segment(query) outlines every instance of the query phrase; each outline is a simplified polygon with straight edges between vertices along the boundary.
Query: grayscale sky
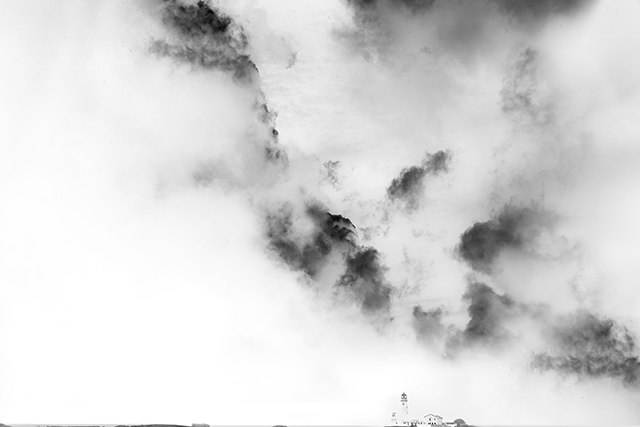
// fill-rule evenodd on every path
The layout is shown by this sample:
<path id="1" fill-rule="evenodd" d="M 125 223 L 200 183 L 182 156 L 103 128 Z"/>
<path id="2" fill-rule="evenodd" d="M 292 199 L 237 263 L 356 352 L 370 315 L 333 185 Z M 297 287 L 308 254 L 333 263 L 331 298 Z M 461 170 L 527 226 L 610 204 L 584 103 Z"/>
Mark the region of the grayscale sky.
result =
<path id="1" fill-rule="evenodd" d="M 0 417 L 4 423 L 42 423 L 383 424 L 399 406 L 399 393 L 407 392 L 412 417 L 433 413 L 478 424 L 640 424 L 640 261 L 640 3 L 635 0 L 450 0 L 215 0 L 197 3 L 187 0 L 0 2 Z"/>

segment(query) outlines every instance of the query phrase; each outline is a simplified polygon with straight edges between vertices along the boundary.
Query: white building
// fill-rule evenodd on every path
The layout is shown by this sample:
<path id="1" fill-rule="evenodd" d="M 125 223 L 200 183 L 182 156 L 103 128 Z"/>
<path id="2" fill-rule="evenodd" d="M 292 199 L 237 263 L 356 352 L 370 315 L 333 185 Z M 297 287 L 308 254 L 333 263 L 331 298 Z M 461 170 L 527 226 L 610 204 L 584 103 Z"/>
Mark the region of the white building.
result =
<path id="1" fill-rule="evenodd" d="M 441 416 L 434 414 L 428 414 L 424 416 L 425 423 L 431 426 L 440 426 L 444 424 L 443 422 L 443 418 Z"/>
<path id="2" fill-rule="evenodd" d="M 401 412 L 400 419 L 402 423 L 409 421 L 408 396 L 403 392 L 401 395 L 401 402 L 402 408 Z"/>
<path id="3" fill-rule="evenodd" d="M 402 393 L 400 399 L 401 405 L 401 409 L 399 413 L 393 412 L 391 419 L 391 426 L 415 426 L 426 423 L 422 420 L 410 418 L 409 414 L 408 403 L 408 399 L 406 393 Z"/>

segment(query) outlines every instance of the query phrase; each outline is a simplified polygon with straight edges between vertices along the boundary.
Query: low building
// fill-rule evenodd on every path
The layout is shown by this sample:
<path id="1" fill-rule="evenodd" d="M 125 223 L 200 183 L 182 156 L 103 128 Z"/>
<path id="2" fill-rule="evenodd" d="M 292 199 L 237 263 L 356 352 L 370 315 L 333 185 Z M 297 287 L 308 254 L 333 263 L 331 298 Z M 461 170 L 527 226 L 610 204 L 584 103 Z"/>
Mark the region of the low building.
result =
<path id="1" fill-rule="evenodd" d="M 425 423 L 432 426 L 441 426 L 445 423 L 443 423 L 443 419 L 441 416 L 434 414 L 428 414 L 424 416 Z"/>

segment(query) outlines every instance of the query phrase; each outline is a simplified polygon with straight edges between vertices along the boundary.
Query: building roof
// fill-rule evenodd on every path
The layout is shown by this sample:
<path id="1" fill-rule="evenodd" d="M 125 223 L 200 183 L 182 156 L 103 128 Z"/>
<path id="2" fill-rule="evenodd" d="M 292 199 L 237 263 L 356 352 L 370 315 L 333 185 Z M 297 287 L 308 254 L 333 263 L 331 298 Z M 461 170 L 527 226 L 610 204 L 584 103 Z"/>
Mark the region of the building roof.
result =
<path id="1" fill-rule="evenodd" d="M 434 414 L 430 413 L 426 415 L 423 417 L 434 416 L 438 418 L 442 418 L 441 416 Z"/>

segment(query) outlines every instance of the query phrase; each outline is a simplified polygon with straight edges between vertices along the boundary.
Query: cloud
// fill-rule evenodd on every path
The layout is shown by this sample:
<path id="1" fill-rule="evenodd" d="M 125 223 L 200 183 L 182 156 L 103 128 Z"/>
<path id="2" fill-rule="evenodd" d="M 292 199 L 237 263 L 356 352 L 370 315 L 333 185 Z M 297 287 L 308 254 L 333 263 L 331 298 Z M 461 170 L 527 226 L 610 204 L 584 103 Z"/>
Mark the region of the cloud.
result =
<path id="1" fill-rule="evenodd" d="M 561 1 L 545 0 L 538 1 L 532 0 L 493 0 L 498 6 L 501 11 L 509 16 L 514 18 L 523 23 L 534 21 L 541 21 L 557 15 L 570 15 L 583 10 L 593 4 L 594 2 L 590 0 L 559 0 Z"/>
<path id="2" fill-rule="evenodd" d="M 387 312 L 390 306 L 392 289 L 383 276 L 385 269 L 380 262 L 380 254 L 375 248 L 362 246 L 357 242 L 356 228 L 349 218 L 339 214 L 334 214 L 315 202 L 309 202 L 302 212 L 296 212 L 291 203 L 284 203 L 278 210 L 266 212 L 266 235 L 271 249 L 289 266 L 304 273 L 317 282 L 320 286 L 342 290 L 347 301 L 353 301 L 366 313 Z M 326 270 L 333 270 L 333 274 L 327 276 Z"/>
<path id="3" fill-rule="evenodd" d="M 507 332 L 500 326 L 503 320 L 514 307 L 514 302 L 507 296 L 499 295 L 488 286 L 482 283 L 471 283 L 462 298 L 469 303 L 468 310 L 470 318 L 463 332 L 465 339 L 470 342 L 482 342 L 489 345 L 498 343 L 507 337 Z"/>
<path id="4" fill-rule="evenodd" d="M 330 185 L 337 189 L 341 187 L 339 169 L 341 165 L 340 161 L 333 161 L 329 160 L 323 164 L 325 177 L 324 178 Z"/>
<path id="5" fill-rule="evenodd" d="M 302 271 L 310 276 L 315 277 L 336 246 L 338 251 L 344 251 L 355 245 L 353 239 L 355 228 L 349 219 L 338 214 L 332 214 L 316 204 L 309 204 L 302 214 L 295 213 L 291 203 L 285 203 L 276 210 L 266 213 L 266 232 L 269 244 L 281 259 L 294 269 Z"/>
<path id="6" fill-rule="evenodd" d="M 608 378 L 618 381 L 626 386 L 634 388 L 638 386 L 640 370 L 640 358 L 633 333 L 627 327 L 609 318 L 598 315 L 585 309 L 580 309 L 561 315 L 554 315 L 549 306 L 523 304 L 506 295 L 500 295 L 484 283 L 470 283 L 463 299 L 467 304 L 469 319 L 463 330 L 445 325 L 442 307 L 426 311 L 417 306 L 413 310 L 413 326 L 419 340 L 433 349 L 438 349 L 444 341 L 446 345 L 443 357 L 460 357 L 461 353 L 481 347 L 496 353 L 506 353 L 523 345 L 525 349 L 540 348 L 532 352 L 526 351 L 520 356 L 529 360 L 531 369 L 535 372 L 554 372 L 562 377 L 573 376 L 583 381 Z"/>
<path id="7" fill-rule="evenodd" d="M 248 54 L 248 41 L 243 29 L 235 24 L 233 20 L 205 1 L 199 1 L 195 4 L 185 5 L 176 0 L 165 0 L 163 11 L 163 20 L 178 36 L 177 44 L 173 44 L 163 40 L 155 40 L 149 50 L 157 55 L 170 57 L 180 62 L 186 62 L 197 67 L 219 69 L 230 72 L 238 81 L 248 83 L 254 80 L 258 70 Z"/>
<path id="8" fill-rule="evenodd" d="M 637 351 L 635 340 L 627 327 L 618 324 L 609 318 L 597 316 L 591 312 L 580 311 L 573 314 L 565 316 L 550 326 L 551 340 L 553 347 L 548 353 L 539 353 L 534 356 L 532 363 L 532 368 L 544 371 L 552 371 L 564 375 L 574 375 L 583 379 L 608 377 L 620 380 L 630 386 L 638 386 L 640 371 L 640 361 Z"/>
<path id="9" fill-rule="evenodd" d="M 392 289 L 384 278 L 384 268 L 380 263 L 380 254 L 375 248 L 369 247 L 357 248 L 357 250 L 347 255 L 345 273 L 342 275 L 337 283 L 338 286 L 348 288 L 356 298 L 365 313 L 385 312 L 389 310 Z"/>
<path id="10" fill-rule="evenodd" d="M 495 262 L 497 258 L 504 249 L 524 250 L 529 245 L 533 243 L 542 230 L 551 226 L 553 217 L 550 213 L 527 207 L 522 208 L 506 205 L 493 219 L 483 222 L 477 222 L 463 233 L 460 237 L 461 242 L 458 247 L 458 253 L 472 268 L 480 272 L 491 273 Z"/>
<path id="11" fill-rule="evenodd" d="M 476 66 L 485 59 L 506 53 L 512 49 L 526 45 L 556 19 L 568 19 L 577 17 L 588 11 L 595 1 L 565 0 L 556 2 L 550 1 L 505 0 L 455 1 L 417 0 L 388 0 L 366 1 L 348 0 L 347 4 L 354 10 L 356 28 L 352 31 L 346 31 L 342 34 L 362 56 L 371 60 L 388 59 L 408 54 L 439 58 L 453 58 L 467 65 Z"/>
<path id="12" fill-rule="evenodd" d="M 264 126 L 261 133 L 265 144 L 264 151 L 267 160 L 276 164 L 287 165 L 287 154 L 278 143 L 278 132 L 275 125 L 276 114 L 268 107 L 265 96 L 260 87 L 259 69 L 251 58 L 248 39 L 244 29 L 221 11 L 206 1 L 186 5 L 177 0 L 163 0 L 162 21 L 175 35 L 173 41 L 153 40 L 150 47 L 150 52 L 161 57 L 169 57 L 176 61 L 192 65 L 195 69 L 218 70 L 230 73 L 237 83 L 254 87 L 256 99 L 254 105 L 256 115 Z M 212 174 L 209 167 L 206 165 L 194 175 L 196 181 L 207 184 Z"/>
<path id="13" fill-rule="evenodd" d="M 583 9 L 590 5 L 593 1 L 577 0 L 562 0 L 558 1 L 546 0 L 539 1 L 529 0 L 492 0 L 489 2 L 484 2 L 482 6 L 489 7 L 492 2 L 498 7 L 501 12 L 514 18 L 520 22 L 525 23 L 529 21 L 547 19 L 551 16 L 574 13 Z M 354 7 L 365 10 L 382 5 L 387 6 L 396 6 L 400 5 L 404 6 L 414 13 L 426 12 L 436 4 L 440 7 L 442 2 L 434 0 L 347 0 Z M 456 2 L 453 6 L 460 9 L 468 6 L 463 2 Z"/>
<path id="14" fill-rule="evenodd" d="M 547 126 L 552 124 L 555 119 L 556 112 L 554 106 L 552 92 L 549 87 L 545 87 L 544 80 L 540 78 L 539 61 L 539 52 L 531 48 L 526 48 L 518 57 L 509 74 L 505 77 L 501 93 L 502 97 L 502 110 L 519 123 L 526 125 Z"/>
<path id="15" fill-rule="evenodd" d="M 416 308 L 413 313 L 415 320 L 414 326 L 419 339 L 434 348 L 443 348 L 440 353 L 443 357 L 455 359 L 468 352 L 476 352 L 480 350 L 488 351 L 494 354 L 507 354 L 520 340 L 517 324 L 531 319 L 531 311 L 526 305 L 516 301 L 507 294 L 499 294 L 489 286 L 480 282 L 470 282 L 461 300 L 466 304 L 468 319 L 464 327 L 460 328 L 450 324 L 445 326 L 443 310 L 439 308 L 428 313 Z"/>
<path id="16" fill-rule="evenodd" d="M 365 10 L 371 9 L 377 7 L 383 6 L 387 7 L 392 6 L 392 7 L 403 6 L 410 10 L 413 13 L 423 12 L 429 9 L 434 4 L 435 0 L 348 0 L 351 5 L 360 9 Z"/>
<path id="17" fill-rule="evenodd" d="M 424 189 L 423 181 L 426 175 L 437 175 L 442 172 L 447 172 L 451 157 L 451 152 L 440 151 L 433 154 L 427 154 L 421 165 L 403 169 L 398 177 L 393 179 L 390 185 L 387 189 L 387 195 L 392 200 L 401 200 L 405 202 L 408 209 L 414 209 L 418 207 L 422 193 Z"/>
<path id="18" fill-rule="evenodd" d="M 412 313 L 413 319 L 413 327 L 417 336 L 418 340 L 430 346 L 435 346 L 442 338 L 446 330 L 442 320 L 444 311 L 442 307 L 426 310 L 419 306 L 414 306 Z"/>

